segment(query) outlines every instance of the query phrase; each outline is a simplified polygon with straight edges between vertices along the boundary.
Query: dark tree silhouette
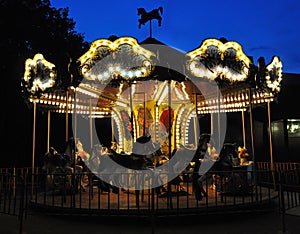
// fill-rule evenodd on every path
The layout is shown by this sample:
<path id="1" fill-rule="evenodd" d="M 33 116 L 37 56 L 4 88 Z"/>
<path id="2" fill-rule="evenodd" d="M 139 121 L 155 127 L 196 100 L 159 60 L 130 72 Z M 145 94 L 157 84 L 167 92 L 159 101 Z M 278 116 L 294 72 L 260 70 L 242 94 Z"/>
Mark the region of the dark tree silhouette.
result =
<path id="1" fill-rule="evenodd" d="M 0 27 L 1 31 L 0 44 L 0 49 L 1 53 L 0 60 L 2 104 L 1 138 L 6 140 L 2 144 L 4 147 L 3 157 L 0 157 L 0 167 L 4 165 L 14 165 L 21 161 L 21 157 L 23 162 L 30 161 L 31 147 L 32 111 L 27 108 L 21 95 L 21 78 L 23 77 L 26 58 L 32 58 L 37 53 L 42 53 L 46 60 L 56 65 L 58 76 L 58 84 L 63 90 L 72 82 L 77 83 L 80 78 L 76 73 L 75 65 L 76 61 L 88 48 L 88 43 L 84 41 L 84 35 L 75 31 L 75 21 L 67 15 L 69 14 L 69 8 L 63 8 L 57 9 L 51 6 L 50 0 L 0 0 Z M 74 75 L 70 75 L 70 69 Z"/>

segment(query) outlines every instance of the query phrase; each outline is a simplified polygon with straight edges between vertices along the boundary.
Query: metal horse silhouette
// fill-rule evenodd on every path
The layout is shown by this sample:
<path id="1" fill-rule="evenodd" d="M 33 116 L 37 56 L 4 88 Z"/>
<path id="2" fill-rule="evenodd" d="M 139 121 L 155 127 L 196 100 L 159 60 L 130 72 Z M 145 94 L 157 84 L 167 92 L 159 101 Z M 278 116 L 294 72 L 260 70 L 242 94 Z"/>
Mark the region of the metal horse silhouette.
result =
<path id="1" fill-rule="evenodd" d="M 153 10 L 149 12 L 145 12 L 147 11 L 143 8 L 138 8 L 138 15 L 142 15 L 141 16 L 139 20 L 138 19 L 139 23 L 138 27 L 140 30 L 141 26 L 141 25 L 145 25 L 146 22 L 150 20 L 150 24 L 152 19 L 157 19 L 158 21 L 158 25 L 161 26 L 161 24 L 162 18 L 160 14 L 164 13 L 163 12 L 163 8 L 162 7 L 158 7 L 158 8 Z"/>

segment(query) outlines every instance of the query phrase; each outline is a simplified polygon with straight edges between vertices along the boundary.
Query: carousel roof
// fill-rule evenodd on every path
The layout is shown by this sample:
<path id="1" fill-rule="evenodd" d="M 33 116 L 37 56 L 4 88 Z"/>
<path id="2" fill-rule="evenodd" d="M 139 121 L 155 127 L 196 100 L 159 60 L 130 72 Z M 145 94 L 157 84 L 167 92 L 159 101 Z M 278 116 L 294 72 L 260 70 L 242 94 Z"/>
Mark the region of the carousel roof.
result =
<path id="1" fill-rule="evenodd" d="M 250 105 L 274 100 L 279 92 L 282 78 L 282 63 L 276 55 L 269 64 L 265 65 L 261 58 L 257 67 L 243 51 L 241 45 L 236 42 L 214 39 L 205 39 L 199 47 L 187 53 L 184 53 L 166 45 L 153 38 L 148 38 L 140 43 L 136 39 L 129 37 L 122 37 L 113 41 L 102 39 L 94 41 L 91 45 L 89 50 L 78 59 L 78 67 L 82 82 L 76 87 L 70 86 L 68 90 L 62 90 L 56 81 L 56 72 L 55 65 L 45 60 L 41 54 L 36 55 L 33 59 L 28 59 L 25 64 L 25 70 L 22 85 L 30 101 L 36 101 L 41 108 L 46 108 L 60 112 L 73 109 L 76 102 L 76 110 L 80 113 L 90 113 L 92 105 L 93 116 L 98 117 L 109 115 L 112 107 L 116 106 L 129 107 L 132 103 L 141 103 L 146 100 L 151 100 L 159 105 L 166 100 L 169 88 L 171 88 L 171 98 L 172 102 L 196 104 L 198 113 L 211 113 L 219 111 L 225 112 L 245 110 Z"/>

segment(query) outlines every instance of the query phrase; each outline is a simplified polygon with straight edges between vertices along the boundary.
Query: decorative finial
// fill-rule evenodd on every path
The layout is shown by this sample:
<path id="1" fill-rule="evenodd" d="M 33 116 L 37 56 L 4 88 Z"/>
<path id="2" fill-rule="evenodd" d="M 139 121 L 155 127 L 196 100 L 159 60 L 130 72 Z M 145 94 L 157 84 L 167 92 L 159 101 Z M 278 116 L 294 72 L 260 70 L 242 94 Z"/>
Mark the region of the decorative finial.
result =
<path id="1" fill-rule="evenodd" d="M 154 19 L 158 20 L 158 26 L 161 26 L 162 19 L 161 14 L 163 13 L 163 8 L 161 6 L 149 12 L 145 12 L 147 11 L 143 8 L 138 8 L 138 15 L 142 16 L 138 20 L 139 24 L 138 27 L 140 30 L 141 26 L 141 25 L 145 25 L 146 22 L 150 21 L 150 37 L 152 37 L 152 19 Z"/>

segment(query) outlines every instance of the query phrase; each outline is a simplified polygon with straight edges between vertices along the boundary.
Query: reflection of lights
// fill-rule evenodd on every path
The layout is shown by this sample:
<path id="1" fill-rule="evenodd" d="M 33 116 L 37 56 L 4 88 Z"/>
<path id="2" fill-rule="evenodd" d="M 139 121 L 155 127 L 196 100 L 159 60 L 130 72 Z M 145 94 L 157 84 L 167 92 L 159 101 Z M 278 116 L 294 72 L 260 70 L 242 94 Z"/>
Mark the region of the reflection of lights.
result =
<path id="1" fill-rule="evenodd" d="M 291 119 L 289 121 L 288 119 L 287 129 L 289 133 L 293 134 L 299 131 L 300 129 L 300 122 L 299 120 Z"/>
<path id="2" fill-rule="evenodd" d="M 288 125 L 288 128 L 289 132 L 293 133 L 297 130 L 299 129 L 299 125 L 297 124 L 290 124 L 292 125 Z"/>

